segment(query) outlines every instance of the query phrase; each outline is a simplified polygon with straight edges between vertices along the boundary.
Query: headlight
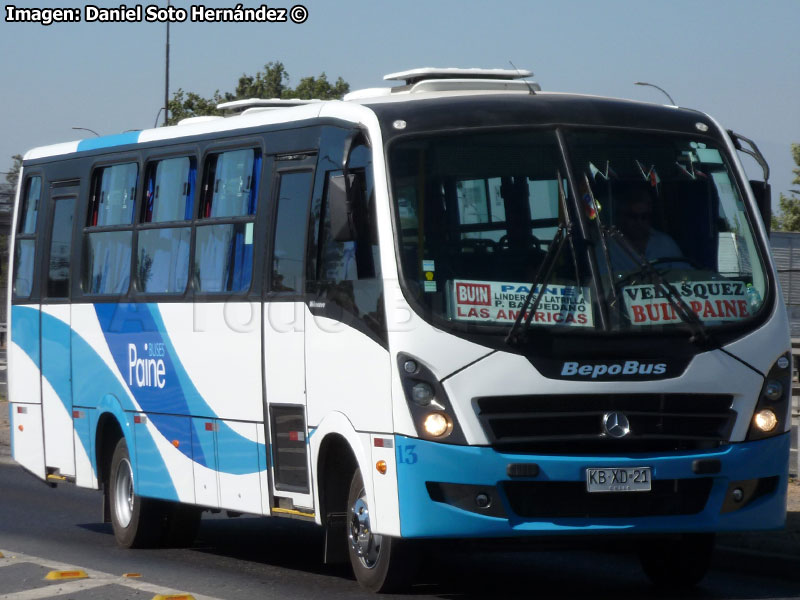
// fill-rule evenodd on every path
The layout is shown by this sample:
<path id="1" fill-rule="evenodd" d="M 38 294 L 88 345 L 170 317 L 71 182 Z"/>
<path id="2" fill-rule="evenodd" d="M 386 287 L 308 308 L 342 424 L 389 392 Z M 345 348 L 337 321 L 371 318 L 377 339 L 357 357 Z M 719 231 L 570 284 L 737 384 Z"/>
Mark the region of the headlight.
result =
<path id="1" fill-rule="evenodd" d="M 791 356 L 787 353 L 777 359 L 767 375 L 754 411 L 747 438 L 748 441 L 761 439 L 783 433 L 787 429 L 789 414 L 791 379 Z"/>
<path id="2" fill-rule="evenodd" d="M 440 437 L 448 433 L 452 428 L 452 423 L 446 414 L 438 412 L 434 412 L 429 414 L 424 420 L 423 427 L 428 434 L 434 437 Z"/>
<path id="3" fill-rule="evenodd" d="M 435 375 L 419 360 L 405 353 L 398 353 L 397 363 L 406 401 L 419 438 L 454 444 L 466 444 L 466 441 L 444 388 Z"/>
<path id="4" fill-rule="evenodd" d="M 776 401 L 780 399 L 783 393 L 783 386 L 779 381 L 775 380 L 768 380 L 764 388 L 763 394 L 765 398 L 771 401 Z"/>
<path id="5" fill-rule="evenodd" d="M 434 392 L 432 387 L 427 383 L 421 382 L 414 385 L 411 390 L 412 396 L 412 400 L 417 404 L 421 406 L 429 406 L 434 397 Z"/>
<path id="6" fill-rule="evenodd" d="M 764 409 L 756 413 L 754 419 L 754 425 L 760 430 L 766 433 L 775 429 L 778 423 L 778 418 L 772 410 L 768 409 Z"/>

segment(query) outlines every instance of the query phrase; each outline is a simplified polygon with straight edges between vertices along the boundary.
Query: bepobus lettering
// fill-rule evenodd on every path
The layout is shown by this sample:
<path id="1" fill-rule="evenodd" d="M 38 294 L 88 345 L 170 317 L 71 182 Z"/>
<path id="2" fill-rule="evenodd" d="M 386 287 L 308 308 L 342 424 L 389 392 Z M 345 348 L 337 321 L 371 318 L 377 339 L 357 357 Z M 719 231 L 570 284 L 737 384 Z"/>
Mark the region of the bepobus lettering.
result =
<path id="1" fill-rule="evenodd" d="M 623 363 L 614 363 L 606 364 L 602 363 L 590 364 L 581 364 L 578 362 L 564 362 L 562 366 L 561 376 L 578 376 L 589 377 L 593 379 L 601 378 L 605 376 L 618 376 L 618 375 L 629 376 L 663 375 L 666 371 L 667 367 L 666 363 L 641 363 L 635 360 L 630 360 Z"/>

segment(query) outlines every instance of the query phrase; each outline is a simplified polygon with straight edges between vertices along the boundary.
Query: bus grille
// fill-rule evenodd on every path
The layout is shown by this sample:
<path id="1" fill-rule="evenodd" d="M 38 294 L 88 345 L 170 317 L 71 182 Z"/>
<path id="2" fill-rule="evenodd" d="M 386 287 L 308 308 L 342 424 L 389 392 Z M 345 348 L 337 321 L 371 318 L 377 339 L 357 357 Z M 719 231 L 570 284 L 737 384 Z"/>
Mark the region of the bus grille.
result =
<path id="1" fill-rule="evenodd" d="M 728 442 L 737 414 L 731 409 L 732 395 L 669 394 L 639 394 L 623 395 L 607 394 L 603 395 L 517 396 L 476 398 L 475 404 L 480 421 L 492 447 L 503 452 L 553 454 L 606 454 L 714 449 Z M 603 431 L 603 416 L 612 411 L 622 412 L 630 423 L 630 433 L 621 439 L 612 438 Z"/>
<path id="2" fill-rule="evenodd" d="M 572 518 L 603 518 L 690 515 L 700 513 L 705 508 L 713 481 L 711 477 L 690 479 L 654 480 L 650 492 L 619 492 L 587 493 L 585 482 L 544 481 L 508 481 L 503 484 L 510 508 L 516 515 L 526 518 L 549 518 L 553 517 Z"/>

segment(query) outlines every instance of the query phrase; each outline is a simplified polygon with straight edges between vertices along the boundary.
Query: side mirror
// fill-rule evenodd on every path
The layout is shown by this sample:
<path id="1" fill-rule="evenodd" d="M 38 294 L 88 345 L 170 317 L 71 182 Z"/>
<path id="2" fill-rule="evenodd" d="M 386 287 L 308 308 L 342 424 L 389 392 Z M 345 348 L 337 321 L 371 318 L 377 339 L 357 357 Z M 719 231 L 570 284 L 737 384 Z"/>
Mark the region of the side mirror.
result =
<path id="1" fill-rule="evenodd" d="M 362 187 L 358 174 L 351 173 L 347 175 L 341 174 L 330 175 L 328 187 L 328 207 L 331 225 L 331 234 L 334 240 L 340 242 L 354 241 L 358 238 L 357 219 L 356 215 L 361 205 L 360 201 L 361 197 Z"/>
<path id="2" fill-rule="evenodd" d="M 750 185 L 768 234 L 770 231 L 772 211 L 771 210 L 771 188 L 770 184 L 759 180 L 750 180 Z"/>

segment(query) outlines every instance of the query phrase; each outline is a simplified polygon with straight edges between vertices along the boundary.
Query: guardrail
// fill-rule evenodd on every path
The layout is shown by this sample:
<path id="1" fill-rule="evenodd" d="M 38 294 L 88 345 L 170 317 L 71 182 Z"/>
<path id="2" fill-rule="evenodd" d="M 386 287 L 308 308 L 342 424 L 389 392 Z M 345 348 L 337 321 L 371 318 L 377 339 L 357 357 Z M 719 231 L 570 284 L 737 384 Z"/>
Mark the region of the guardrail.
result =
<path id="1" fill-rule="evenodd" d="M 792 390 L 792 422 L 791 435 L 790 474 L 796 477 L 800 476 L 800 381 L 798 378 L 798 367 L 800 364 L 800 338 L 792 338 L 793 371 Z"/>

